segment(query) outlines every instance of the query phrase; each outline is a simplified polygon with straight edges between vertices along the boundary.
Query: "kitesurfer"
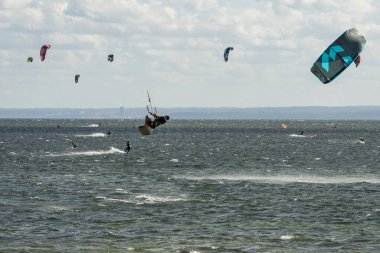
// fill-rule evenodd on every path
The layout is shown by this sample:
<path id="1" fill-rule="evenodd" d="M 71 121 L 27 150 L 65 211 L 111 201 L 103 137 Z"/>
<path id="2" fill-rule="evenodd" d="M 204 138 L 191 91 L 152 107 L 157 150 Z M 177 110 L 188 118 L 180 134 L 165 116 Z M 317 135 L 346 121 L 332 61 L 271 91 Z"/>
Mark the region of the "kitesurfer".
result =
<path id="1" fill-rule="evenodd" d="M 148 115 L 146 115 L 145 120 L 145 126 L 149 127 L 149 128 L 153 129 L 159 126 L 160 125 L 164 124 L 171 118 L 167 115 L 163 116 L 159 116 L 155 113 L 148 112 L 154 117 L 153 121 Z"/>
<path id="2" fill-rule="evenodd" d="M 299 135 L 303 135 L 304 131 L 302 129 L 299 134 Z"/>
<path id="3" fill-rule="evenodd" d="M 131 149 L 131 146 L 129 141 L 130 140 L 126 141 L 126 145 L 127 145 L 125 150 L 126 154 L 127 152 L 128 154 Z"/>
<path id="4" fill-rule="evenodd" d="M 108 132 L 106 133 L 109 137 L 111 135 L 111 131 L 109 129 Z"/>
<path id="5" fill-rule="evenodd" d="M 72 146 L 74 149 L 79 147 L 76 143 L 72 141 Z"/>

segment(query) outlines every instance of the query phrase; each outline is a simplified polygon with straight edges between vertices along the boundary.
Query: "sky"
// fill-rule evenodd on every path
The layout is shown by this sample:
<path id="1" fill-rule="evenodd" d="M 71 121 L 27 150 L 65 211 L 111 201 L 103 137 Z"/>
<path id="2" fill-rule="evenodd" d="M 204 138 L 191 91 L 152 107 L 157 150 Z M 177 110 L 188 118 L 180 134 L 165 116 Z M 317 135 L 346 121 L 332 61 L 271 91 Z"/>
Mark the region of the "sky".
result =
<path id="1" fill-rule="evenodd" d="M 380 1 L 372 0 L 167 0 L 0 0 L 0 108 L 91 108 L 144 107 L 147 103 L 147 89 L 154 107 L 243 107 L 331 106 L 380 105 Z M 354 26 L 369 41 L 361 56 L 361 64 L 357 69 L 353 64 L 330 84 L 322 84 L 310 71 L 311 66 L 326 48 L 341 34 Z M 39 58 L 39 52 L 42 44 L 52 44 L 43 63 Z M 223 61 L 223 50 L 230 46 L 234 47 L 228 62 Z M 107 61 L 107 54 L 115 54 L 113 63 Z M 79 84 L 74 83 L 75 74 L 80 74 Z M 34 57 L 32 64 L 27 62 L 28 57 Z"/>

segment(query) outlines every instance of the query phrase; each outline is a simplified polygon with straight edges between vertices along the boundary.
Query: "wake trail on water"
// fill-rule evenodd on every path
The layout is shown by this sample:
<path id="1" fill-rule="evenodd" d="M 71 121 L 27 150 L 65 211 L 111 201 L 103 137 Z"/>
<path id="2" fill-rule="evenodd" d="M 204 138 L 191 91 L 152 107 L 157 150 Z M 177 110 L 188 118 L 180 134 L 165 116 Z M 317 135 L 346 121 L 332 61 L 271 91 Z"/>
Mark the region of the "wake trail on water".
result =
<path id="1" fill-rule="evenodd" d="M 313 138 L 317 136 L 315 135 L 304 135 L 294 134 L 290 134 L 289 137 L 291 137 L 295 138 L 293 137 L 298 138 Z"/>
<path id="2" fill-rule="evenodd" d="M 103 137 L 108 136 L 104 133 L 92 133 L 92 134 L 76 135 L 74 136 L 79 137 Z"/>
<path id="3" fill-rule="evenodd" d="M 213 176 L 190 177 L 183 177 L 179 176 L 174 178 L 199 181 L 204 180 L 214 180 L 218 181 L 222 180 L 231 181 L 253 181 L 258 183 L 281 184 L 298 183 L 321 184 L 348 184 L 363 183 L 380 184 L 380 178 L 354 177 L 345 177 L 347 176 L 339 177 L 335 176 L 331 177 L 306 175 L 302 176 L 283 175 L 279 176 L 263 176 L 259 175 L 255 176 L 247 175 L 211 175 Z"/>
<path id="4" fill-rule="evenodd" d="M 94 150 L 75 152 L 71 152 L 56 154 L 48 154 L 47 156 L 53 157 L 64 156 L 93 156 L 111 154 L 122 154 L 126 153 L 124 151 L 114 147 L 112 147 L 108 150 Z"/>

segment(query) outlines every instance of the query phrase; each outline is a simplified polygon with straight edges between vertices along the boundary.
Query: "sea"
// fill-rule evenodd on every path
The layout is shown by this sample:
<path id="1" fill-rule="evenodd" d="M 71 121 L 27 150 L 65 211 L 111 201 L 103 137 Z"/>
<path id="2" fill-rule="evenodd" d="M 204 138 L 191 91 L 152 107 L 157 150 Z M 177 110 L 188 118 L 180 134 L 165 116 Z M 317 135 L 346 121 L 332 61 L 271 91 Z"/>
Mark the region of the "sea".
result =
<path id="1" fill-rule="evenodd" d="M 0 252 L 178 252 L 182 253 L 225 252 L 335 252 L 380 252 L 380 121 L 310 121 L 224 120 L 171 120 L 155 130 L 148 136 L 141 136 L 137 128 L 144 120 L 40 120 L 0 119 Z M 129 153 L 125 153 L 126 141 L 130 141 L 132 147 Z M 288 126 L 285 130 L 279 126 L 283 122 Z M 78 148 L 73 148 L 72 142 L 77 144 Z"/>

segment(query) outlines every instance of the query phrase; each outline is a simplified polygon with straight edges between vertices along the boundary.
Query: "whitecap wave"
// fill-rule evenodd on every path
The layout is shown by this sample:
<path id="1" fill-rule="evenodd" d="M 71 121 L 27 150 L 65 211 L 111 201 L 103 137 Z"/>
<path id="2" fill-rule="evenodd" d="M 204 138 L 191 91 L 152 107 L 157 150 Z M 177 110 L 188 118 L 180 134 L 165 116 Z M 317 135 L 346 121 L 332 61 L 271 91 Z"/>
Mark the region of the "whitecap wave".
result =
<path id="1" fill-rule="evenodd" d="M 345 176 L 341 177 L 333 176 L 335 177 L 315 176 L 310 175 L 294 176 L 290 175 L 272 176 L 267 176 L 259 175 L 255 176 L 249 175 L 210 175 L 212 176 L 194 177 L 175 177 L 177 178 L 181 178 L 189 180 L 213 180 L 218 181 L 222 180 L 231 181 L 253 181 L 259 183 L 279 184 L 298 183 L 321 184 L 346 184 L 363 183 L 380 184 L 380 178 L 358 177 L 349 177 Z"/>
<path id="2" fill-rule="evenodd" d="M 129 193 L 126 189 L 120 188 L 118 188 L 114 190 L 118 193 L 126 194 Z"/>
<path id="3" fill-rule="evenodd" d="M 49 206 L 45 206 L 41 208 L 42 210 L 52 212 L 62 212 L 69 211 L 72 209 L 69 207 L 64 206 L 52 205 L 47 205 Z"/>
<path id="4" fill-rule="evenodd" d="M 292 235 L 283 235 L 279 238 L 282 240 L 290 240 L 296 238 Z"/>
<path id="5" fill-rule="evenodd" d="M 141 194 L 143 195 L 138 195 L 134 198 L 137 202 L 137 204 L 151 204 L 167 202 L 175 202 L 182 201 L 185 199 L 175 197 L 167 196 L 156 196 L 145 194 Z"/>
<path id="6" fill-rule="evenodd" d="M 147 194 L 141 194 L 143 195 L 139 195 L 125 199 L 117 198 L 113 198 L 102 196 L 97 196 L 96 199 L 99 199 L 106 203 L 126 203 L 139 205 L 146 204 L 153 204 L 169 202 L 173 202 L 184 201 L 184 200 L 185 199 L 176 197 L 168 196 L 155 196 Z"/>
<path id="7" fill-rule="evenodd" d="M 111 198 L 110 198 L 103 196 L 97 196 L 96 199 L 100 199 L 104 201 L 105 202 L 113 202 L 128 203 L 133 203 L 133 201 L 125 199 Z"/>
<path id="8" fill-rule="evenodd" d="M 85 127 L 98 127 L 101 125 L 97 124 L 91 124 L 84 126 Z"/>

